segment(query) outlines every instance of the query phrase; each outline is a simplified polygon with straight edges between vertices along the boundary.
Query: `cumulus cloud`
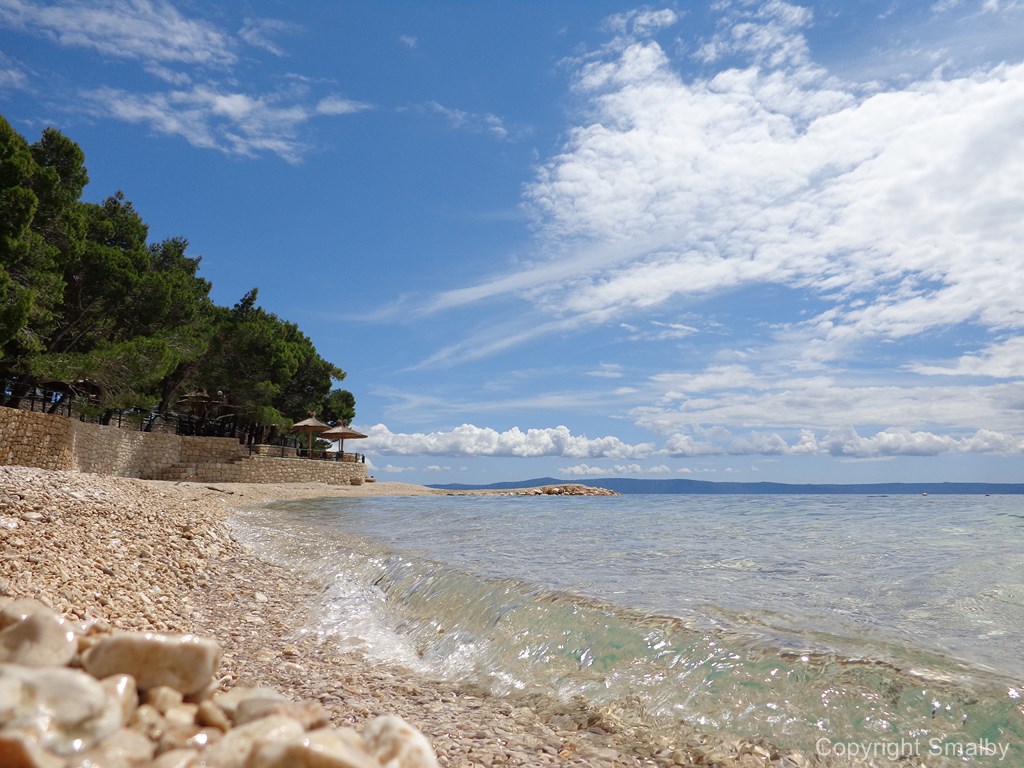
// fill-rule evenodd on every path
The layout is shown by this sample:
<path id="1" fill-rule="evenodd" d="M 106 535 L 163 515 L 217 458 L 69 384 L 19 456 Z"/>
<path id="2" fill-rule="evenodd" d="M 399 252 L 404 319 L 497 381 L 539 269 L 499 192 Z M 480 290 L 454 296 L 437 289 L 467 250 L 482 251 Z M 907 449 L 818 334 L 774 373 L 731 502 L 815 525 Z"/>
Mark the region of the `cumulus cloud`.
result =
<path id="1" fill-rule="evenodd" d="M 767 457 L 827 455 L 839 458 L 880 459 L 902 456 L 936 456 L 946 454 L 1024 455 L 1024 440 L 1009 433 L 984 429 L 957 435 L 892 427 L 864 436 L 852 424 L 823 430 L 800 429 L 788 437 L 778 432 L 755 430 L 739 435 L 724 427 L 697 427 L 667 436 L 660 448 L 651 443 L 632 445 L 612 436 L 592 440 L 582 436 L 574 436 L 564 427 L 523 431 L 515 428 L 502 432 L 466 424 L 447 432 L 395 434 L 386 425 L 378 424 L 365 431 L 369 434 L 362 447 L 367 451 L 386 455 L 538 458 L 547 457 L 625 459 L 642 459 L 657 455 L 675 458 L 702 458 L 726 456 L 750 456 Z M 559 472 L 566 476 L 654 475 L 672 473 L 672 469 L 665 464 L 643 466 L 637 461 L 601 465 L 585 462 L 559 468 Z M 411 471 L 416 468 L 386 464 L 385 471 L 397 473 Z M 678 472 L 690 473 L 704 470 L 681 468 Z M 447 467 L 434 466 L 438 470 L 451 470 Z"/>
<path id="2" fill-rule="evenodd" d="M 653 443 L 629 444 L 614 436 L 590 439 L 583 435 L 575 435 L 565 426 L 523 430 L 517 427 L 501 432 L 493 429 L 464 424 L 452 430 L 427 433 L 394 433 L 386 425 L 378 424 L 367 429 L 368 439 L 362 443 L 366 450 L 391 455 L 497 456 L 527 458 L 553 456 L 577 458 L 606 458 L 617 459 L 642 458 L 652 454 L 655 449 Z"/>
<path id="3" fill-rule="evenodd" d="M 950 436 L 918 431 L 890 428 L 869 437 L 862 437 L 851 427 L 831 432 L 820 441 L 821 448 L 834 456 L 871 457 L 904 456 L 934 456 L 946 453 L 982 453 L 1019 454 L 1024 452 L 1024 442 L 1010 435 L 982 429 L 971 436 L 958 439 Z"/>
<path id="4" fill-rule="evenodd" d="M 638 464 L 620 465 L 614 465 L 610 467 L 591 466 L 585 463 L 558 469 L 560 474 L 568 477 L 629 476 L 670 474 L 671 470 L 665 465 L 650 466 L 645 468 Z"/>
<path id="5" fill-rule="evenodd" d="M 804 325 L 838 344 L 853 336 L 901 337 L 972 320 L 993 327 L 1020 327 L 1024 318 L 1013 297 L 1024 289 L 1024 268 L 1012 266 L 1016 243 L 1024 234 L 1024 220 L 1014 214 L 1012 201 L 1024 191 L 1024 155 L 1018 115 L 1024 110 L 1024 66 L 1002 67 L 973 79 L 935 81 L 863 99 L 828 88 L 816 72 L 799 79 L 754 70 L 726 71 L 709 81 L 687 83 L 673 76 L 659 51 L 647 52 L 653 71 L 636 76 L 634 61 L 615 61 L 613 73 L 624 85 L 599 97 L 600 119 L 575 131 L 568 151 L 546 165 L 529 194 L 550 237 L 627 241 L 648 246 L 629 252 L 625 263 L 549 287 L 551 302 L 577 312 L 642 310 L 684 294 L 699 295 L 749 284 L 779 283 L 838 298 L 828 330 L 812 319 Z M 816 103 L 814 116 L 804 116 L 789 106 Z M 870 291 L 874 295 L 865 306 L 852 303 Z M 806 96 L 809 78 L 818 86 L 810 100 Z"/>

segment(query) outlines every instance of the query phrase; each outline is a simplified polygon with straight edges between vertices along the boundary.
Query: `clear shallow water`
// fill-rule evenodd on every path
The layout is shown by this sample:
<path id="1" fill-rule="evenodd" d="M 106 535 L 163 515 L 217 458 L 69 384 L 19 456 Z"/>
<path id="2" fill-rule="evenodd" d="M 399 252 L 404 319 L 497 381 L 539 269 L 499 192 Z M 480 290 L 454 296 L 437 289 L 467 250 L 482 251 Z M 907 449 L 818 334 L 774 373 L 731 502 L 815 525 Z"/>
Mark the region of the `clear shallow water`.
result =
<path id="1" fill-rule="evenodd" d="M 350 647 L 439 676 L 482 683 L 501 694 L 537 690 L 565 697 L 581 695 L 628 718 L 669 727 L 679 719 L 740 735 L 764 735 L 814 753 L 817 739 L 917 740 L 924 755 L 932 743 L 977 744 L 983 739 L 1008 746 L 1024 766 L 1024 659 L 1020 654 L 1024 615 L 1024 496 L 648 496 L 611 497 L 402 497 L 292 502 L 237 518 L 234 534 L 266 557 L 303 569 L 325 584 L 312 630 Z"/>

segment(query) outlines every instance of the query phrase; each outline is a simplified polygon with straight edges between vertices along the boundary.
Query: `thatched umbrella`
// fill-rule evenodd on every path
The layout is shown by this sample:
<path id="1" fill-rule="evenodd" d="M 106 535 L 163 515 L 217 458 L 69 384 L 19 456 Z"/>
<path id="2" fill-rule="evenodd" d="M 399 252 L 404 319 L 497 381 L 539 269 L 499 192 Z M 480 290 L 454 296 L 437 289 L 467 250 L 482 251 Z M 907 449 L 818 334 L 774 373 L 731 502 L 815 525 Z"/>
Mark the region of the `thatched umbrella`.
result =
<path id="1" fill-rule="evenodd" d="M 314 415 L 310 414 L 308 418 L 293 425 L 292 429 L 296 431 L 307 432 L 309 436 L 308 440 L 309 448 L 309 457 L 312 458 L 312 445 L 314 433 L 318 435 L 331 428 L 328 425 L 316 419 Z"/>
<path id="2" fill-rule="evenodd" d="M 341 459 L 344 459 L 343 444 L 344 439 L 356 439 L 367 438 L 367 435 L 358 432 L 343 424 L 338 425 L 323 432 L 320 436 L 325 439 L 333 440 L 337 440 L 339 444 L 338 452 Z"/>

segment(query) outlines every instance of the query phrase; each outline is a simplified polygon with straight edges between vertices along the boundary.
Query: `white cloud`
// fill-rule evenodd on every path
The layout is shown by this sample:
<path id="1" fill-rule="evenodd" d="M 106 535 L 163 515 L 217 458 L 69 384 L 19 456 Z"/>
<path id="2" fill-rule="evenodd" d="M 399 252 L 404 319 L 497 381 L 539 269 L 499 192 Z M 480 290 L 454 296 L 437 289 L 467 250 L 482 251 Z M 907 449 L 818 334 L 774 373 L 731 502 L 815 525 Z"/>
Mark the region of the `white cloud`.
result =
<path id="1" fill-rule="evenodd" d="M 755 374 L 731 367 L 714 369 L 705 374 L 663 374 L 655 376 L 647 390 L 638 398 L 642 403 L 629 412 L 637 424 L 662 435 L 710 424 L 746 426 L 753 425 L 774 429 L 816 428 L 827 429 L 838 423 L 896 426 L 918 429 L 941 425 L 952 431 L 970 430 L 986 425 L 997 425 L 1001 429 L 1024 432 L 1024 412 L 1020 407 L 1020 386 L 1013 382 L 979 383 L 916 383 L 902 378 L 882 381 L 859 380 L 840 375 L 784 375 L 762 368 Z"/>
<path id="2" fill-rule="evenodd" d="M 1024 377 L 1024 336 L 1016 336 L 988 345 L 977 353 L 964 355 L 953 363 L 942 365 L 915 363 L 908 366 L 914 372 L 929 375 L 944 375 L 977 376 L 999 378 L 1017 378 Z"/>
<path id="3" fill-rule="evenodd" d="M 236 62 L 234 39 L 207 23 L 185 17 L 172 4 L 158 0 L 116 0 L 101 2 L 97 0 L 72 3 L 47 3 L 28 0 L 3 0 L 0 4 L 0 25 L 46 37 L 64 46 L 91 49 L 106 55 L 121 58 L 227 67 Z"/>
<path id="4" fill-rule="evenodd" d="M 0 89 L 25 89 L 28 84 L 28 80 L 24 72 L 19 69 L 8 67 L 0 68 Z"/>
<path id="5" fill-rule="evenodd" d="M 381 470 L 382 471 L 394 474 L 401 474 L 407 472 L 412 472 L 419 471 L 419 468 L 411 466 L 402 466 L 394 465 L 389 463 L 384 465 Z"/>
<path id="6" fill-rule="evenodd" d="M 445 118 L 449 125 L 454 129 L 467 131 L 473 133 L 486 133 L 499 140 L 507 140 L 510 136 L 510 132 L 500 117 L 490 113 L 474 113 L 447 107 L 435 101 L 430 101 L 426 106 L 432 112 Z"/>
<path id="7" fill-rule="evenodd" d="M 282 57 L 286 55 L 285 51 L 272 41 L 272 36 L 280 34 L 293 34 L 299 31 L 299 27 L 289 22 L 274 19 L 256 18 L 246 18 L 238 36 L 251 46 L 265 50 L 276 56 Z"/>
<path id="8" fill-rule="evenodd" d="M 525 194 L 538 234 L 535 260 L 484 283 L 445 292 L 426 308 L 429 313 L 512 295 L 531 305 L 519 326 L 457 341 L 424 364 L 463 361 L 508 351 L 512 346 L 593 326 L 615 324 L 656 355 L 701 355 L 689 371 L 662 373 L 615 394 L 638 404 L 629 412 L 637 425 L 665 436 L 665 453 L 683 456 L 756 455 L 831 455 L 859 458 L 975 452 L 1019 453 L 1024 420 L 1016 378 L 1023 375 L 1024 265 L 1018 250 L 1024 239 L 1024 65 L 1019 44 L 1004 62 L 948 66 L 967 46 L 926 48 L 936 58 L 925 76 L 854 82 L 833 75 L 815 62 L 805 36 L 815 19 L 806 8 L 782 2 L 723 2 L 724 22 L 700 52 L 706 63 L 719 62 L 719 71 L 693 76 L 653 36 L 678 18 L 645 25 L 632 13 L 610 18 L 611 43 L 570 63 L 581 109 L 560 151 L 543 162 Z M 953 337 L 979 339 L 970 353 L 954 358 L 966 348 Z M 928 353 L 909 347 L 919 337 Z M 948 7 L 944 20 L 961 11 Z"/>
<path id="9" fill-rule="evenodd" d="M 597 99 L 602 108 L 593 124 L 576 130 L 568 150 L 546 166 L 530 193 L 550 237 L 646 242 L 648 249 L 618 266 L 549 288 L 551 303 L 578 312 L 642 310 L 681 295 L 697 295 L 752 283 L 782 283 L 842 297 L 878 292 L 867 307 L 838 306 L 840 313 L 826 339 L 842 341 L 848 336 L 904 336 L 969 320 L 1000 327 L 1020 326 L 1024 315 L 1014 297 L 1024 291 L 1024 265 L 1013 256 L 1024 229 L 1013 202 L 1024 192 L 1024 142 L 1019 130 L 1024 109 L 1024 66 L 1000 68 L 975 79 L 931 83 L 853 103 L 853 94 L 830 94 L 805 130 L 800 115 L 780 113 L 764 94 L 774 78 L 753 70 L 728 72 L 709 82 L 693 84 L 647 75 Z M 806 104 L 797 81 L 778 104 Z"/>
<path id="10" fill-rule="evenodd" d="M 770 67 L 776 67 L 786 64 L 805 64 L 809 57 L 808 45 L 799 31 L 810 25 L 813 15 L 810 9 L 777 0 L 769 0 L 757 6 L 733 3 L 731 10 L 723 19 L 721 24 L 725 29 L 703 45 L 697 56 L 705 62 L 714 62 L 726 56 L 742 53 L 752 55 L 756 62 Z"/>
<path id="11" fill-rule="evenodd" d="M 638 464 L 620 465 L 615 465 L 608 467 L 591 466 L 585 463 L 563 468 L 558 470 L 561 475 L 569 477 L 628 476 L 669 474 L 671 470 L 665 465 L 658 465 L 645 468 Z"/>
<path id="12" fill-rule="evenodd" d="M 821 440 L 821 447 L 833 456 L 872 457 L 901 456 L 934 456 L 946 453 L 968 452 L 977 453 L 1024 454 L 1024 442 L 1010 435 L 983 430 L 971 436 L 958 439 L 947 435 L 939 435 L 928 432 L 913 432 L 902 429 L 886 429 L 870 437 L 862 437 L 851 427 L 830 432 Z"/>
<path id="13" fill-rule="evenodd" d="M 29 0 L 0 0 L 0 26 L 40 37 L 56 45 L 90 50 L 104 57 L 131 62 L 174 89 L 148 93 L 107 86 L 92 87 L 79 94 L 62 96 L 69 109 L 82 108 L 96 116 L 144 124 L 157 133 L 182 137 L 194 146 L 249 157 L 273 153 L 290 162 L 298 162 L 310 145 L 300 134 L 311 117 L 347 115 L 370 108 L 367 104 L 330 95 L 313 102 L 306 85 L 259 95 L 240 83 L 234 69 L 239 60 L 237 51 L 246 44 L 280 57 L 287 55 L 271 38 L 300 31 L 296 24 L 272 19 L 247 18 L 236 37 L 203 20 L 190 18 L 166 0 L 85 0 L 73 3 L 48 3 Z M 16 71 L 6 79 L 24 85 L 24 78 L 15 78 Z M 0 72 L 0 88 L 5 78 Z"/>
<path id="14" fill-rule="evenodd" d="M 614 379 L 622 378 L 624 375 L 621 364 L 615 364 L 601 363 L 597 369 L 587 372 L 587 375 L 592 377 Z"/>
<path id="15" fill-rule="evenodd" d="M 330 97 L 314 105 L 297 103 L 292 92 L 264 95 L 252 95 L 204 84 L 161 93 L 137 94 L 114 88 L 101 88 L 83 94 L 97 115 L 147 125 L 156 132 L 180 137 L 197 147 L 218 149 L 227 153 L 250 157 L 266 153 L 275 154 L 290 162 L 297 162 L 308 147 L 300 135 L 300 128 L 317 115 L 334 115 L 361 110 L 367 106 Z"/>
<path id="16" fill-rule="evenodd" d="M 566 427 L 526 430 L 513 428 L 503 432 L 465 424 L 450 431 L 426 433 L 393 433 L 386 425 L 378 424 L 368 429 L 362 448 L 369 452 L 386 455 L 538 458 L 543 457 L 626 459 L 643 459 L 651 456 L 688 457 L 752 456 L 769 457 L 827 455 L 846 458 L 875 459 L 902 456 L 935 456 L 945 454 L 979 454 L 1024 455 L 1024 440 L 1006 432 L 982 429 L 956 435 L 893 427 L 880 430 L 869 436 L 863 436 L 851 424 L 817 431 L 810 429 L 788 430 L 789 438 L 778 432 L 756 430 L 739 435 L 726 428 L 694 426 L 667 436 L 660 449 L 652 443 L 629 444 L 614 436 L 592 439 L 571 434 Z M 635 475 L 669 474 L 673 471 L 665 463 L 645 467 L 635 462 L 600 466 L 585 462 L 561 468 L 559 472 L 568 476 Z M 387 464 L 384 470 L 397 473 L 416 469 Z M 684 467 L 674 471 L 688 473 L 706 471 Z"/>
<path id="17" fill-rule="evenodd" d="M 609 470 L 596 466 L 592 466 L 585 463 L 559 469 L 559 474 L 570 477 L 603 476 L 610 474 Z"/>
<path id="18" fill-rule="evenodd" d="M 947 80 L 938 75 L 907 84 L 865 88 L 836 79 L 810 60 L 802 31 L 811 21 L 807 11 L 783 2 L 743 5 L 745 17 L 721 33 L 716 45 L 751 60 L 704 78 L 686 78 L 654 40 L 627 37 L 578 62 L 574 88 L 587 105 L 560 152 L 543 164 L 525 195 L 540 232 L 540 252 L 558 255 L 482 284 L 443 294 L 430 309 L 438 310 L 511 293 L 533 302 L 539 311 L 583 324 L 632 319 L 679 299 L 704 297 L 755 284 L 786 285 L 830 306 L 788 330 L 813 357 L 828 348 L 833 356 L 867 339 L 906 337 L 967 322 L 996 330 L 1022 327 L 1024 315 L 1016 296 L 1024 294 L 1024 262 L 1017 256 L 1024 229 L 1018 206 L 1024 190 L 1024 64 L 1006 63 Z"/>
<path id="19" fill-rule="evenodd" d="M 915 431 L 899 428 L 888 428 L 863 438 L 853 426 L 846 426 L 828 430 L 819 437 L 810 430 L 801 430 L 797 439 L 789 442 L 777 433 L 752 432 L 746 436 L 736 436 L 724 428 L 696 430 L 694 434 L 676 434 L 667 439 L 662 453 L 676 457 L 743 455 L 771 456 L 828 455 L 839 457 L 880 459 L 901 456 L 932 456 L 961 453 L 1015 455 L 1024 454 L 1024 441 L 1010 434 L 986 430 L 959 437 L 926 431 Z"/>
<path id="20" fill-rule="evenodd" d="M 616 459 L 641 458 L 654 453 L 654 445 L 650 443 L 628 444 L 613 436 L 592 439 L 581 435 L 575 435 L 566 427 L 521 430 L 517 426 L 503 432 L 468 424 L 464 424 L 450 431 L 426 433 L 392 433 L 385 424 L 377 424 L 367 430 L 368 437 L 363 444 L 365 450 L 391 455 L 501 456 L 525 458 L 552 456 L 579 458 L 593 458 L 600 457 Z"/>
<path id="21" fill-rule="evenodd" d="M 605 27 L 614 33 L 621 36 L 630 36 L 645 37 L 676 24 L 679 20 L 677 13 L 670 9 L 662 9 L 658 10 L 642 9 L 609 16 L 605 22 Z"/>
<path id="22" fill-rule="evenodd" d="M 415 36 L 409 35 L 401 35 L 398 40 L 405 46 L 411 49 L 416 48 L 418 44 L 418 40 Z"/>
<path id="23" fill-rule="evenodd" d="M 329 96 L 320 100 L 316 106 L 315 110 L 317 114 L 326 115 L 342 115 L 351 114 L 367 110 L 373 108 L 369 104 L 353 100 L 338 96 Z"/>

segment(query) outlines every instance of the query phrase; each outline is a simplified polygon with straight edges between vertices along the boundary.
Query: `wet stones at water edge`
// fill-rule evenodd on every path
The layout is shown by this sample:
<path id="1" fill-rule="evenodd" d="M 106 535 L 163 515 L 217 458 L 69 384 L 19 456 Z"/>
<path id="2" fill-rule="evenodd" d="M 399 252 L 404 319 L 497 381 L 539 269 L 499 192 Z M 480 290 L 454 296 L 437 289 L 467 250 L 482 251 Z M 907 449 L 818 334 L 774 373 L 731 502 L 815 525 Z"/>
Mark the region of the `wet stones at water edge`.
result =
<path id="1" fill-rule="evenodd" d="M 317 702 L 293 702 L 270 688 L 237 688 L 221 691 L 216 677 L 221 653 L 217 642 L 188 635 L 134 632 L 103 633 L 93 624 L 70 622 L 35 600 L 0 598 L 0 765 L 9 768 L 83 768 L 87 766 L 151 766 L 155 768 L 437 768 L 438 763 L 427 738 L 399 717 L 388 714 L 369 721 L 360 733 L 351 728 L 330 728 L 328 712 Z"/>

